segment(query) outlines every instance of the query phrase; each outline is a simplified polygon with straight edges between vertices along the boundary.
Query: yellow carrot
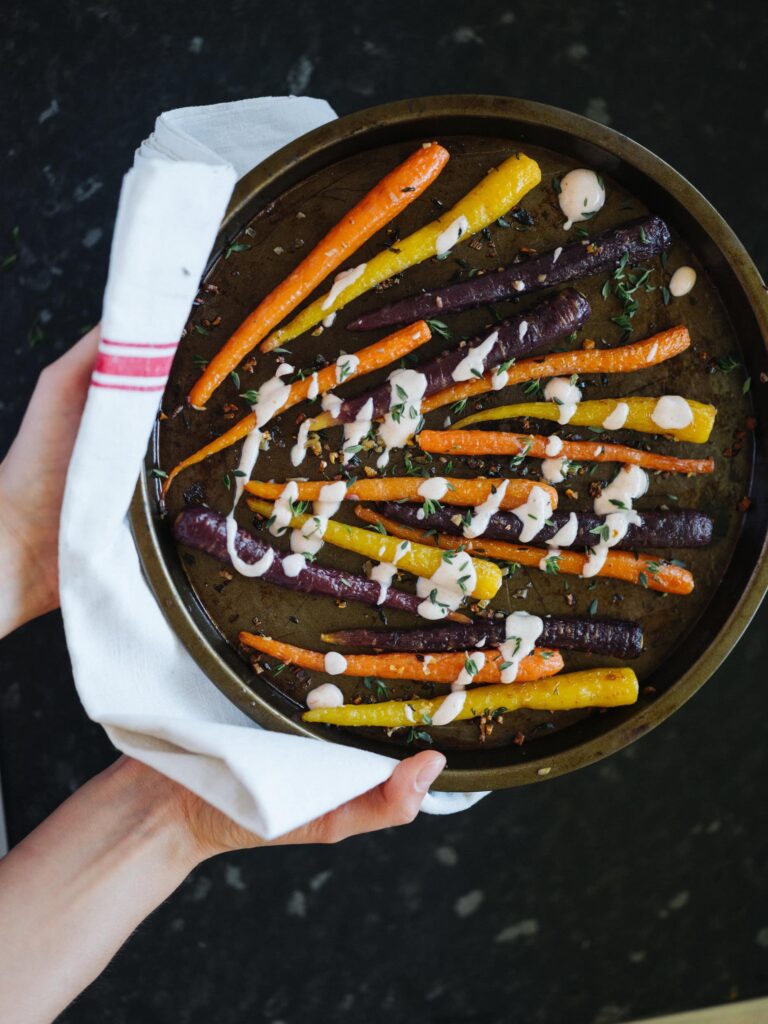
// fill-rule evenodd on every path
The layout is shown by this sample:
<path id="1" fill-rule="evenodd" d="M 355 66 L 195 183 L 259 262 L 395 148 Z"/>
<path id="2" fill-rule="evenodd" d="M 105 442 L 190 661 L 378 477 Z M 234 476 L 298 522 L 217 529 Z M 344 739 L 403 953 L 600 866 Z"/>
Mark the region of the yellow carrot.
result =
<path id="1" fill-rule="evenodd" d="M 687 400 L 694 418 L 688 426 L 678 429 L 663 429 L 651 418 L 659 398 L 630 397 L 625 399 L 603 399 L 580 402 L 568 425 L 600 428 L 604 421 L 616 408 L 619 401 L 625 402 L 630 409 L 623 428 L 645 433 L 661 434 L 681 441 L 704 443 L 709 439 L 717 412 L 715 406 Z M 529 418 L 558 422 L 561 407 L 555 403 L 533 402 L 495 407 L 465 417 L 453 424 L 454 430 L 481 423 L 512 419 Z"/>
<path id="2" fill-rule="evenodd" d="M 424 544 L 413 544 L 403 553 L 399 539 L 382 533 L 341 523 L 332 519 L 328 523 L 322 537 L 326 542 L 346 550 L 352 551 L 372 560 L 396 563 L 397 567 L 418 576 L 429 577 L 437 571 L 444 559 L 443 552 Z M 480 600 L 491 600 L 501 587 L 502 571 L 494 563 L 480 559 L 471 559 L 476 576 L 476 583 L 470 595 Z M 273 506 L 267 502 L 248 497 L 247 502 L 251 510 L 267 518 L 272 515 Z M 311 514 L 292 515 L 290 526 L 299 528 L 312 519 Z"/>
<path id="3" fill-rule="evenodd" d="M 467 690 L 464 705 L 454 720 L 462 720 L 524 708 L 548 711 L 561 711 L 592 707 L 606 708 L 634 704 L 638 696 L 638 680 L 633 670 L 626 668 L 597 668 L 528 682 L 487 686 Z M 332 708 L 319 708 L 305 712 L 302 717 L 308 722 L 347 726 L 395 728 L 430 724 L 446 697 L 432 699 L 344 705 Z"/>
<path id="4" fill-rule="evenodd" d="M 462 243 L 490 224 L 519 203 L 523 196 L 540 182 L 541 174 L 538 164 L 523 154 L 515 154 L 490 172 L 451 209 L 388 249 L 384 250 L 362 265 L 364 269 L 332 301 L 330 292 L 313 302 L 285 326 L 273 332 L 261 345 L 262 351 L 268 351 L 297 337 L 378 284 L 425 260 L 435 256 L 438 238 L 461 218 L 467 221 L 460 236 Z"/>

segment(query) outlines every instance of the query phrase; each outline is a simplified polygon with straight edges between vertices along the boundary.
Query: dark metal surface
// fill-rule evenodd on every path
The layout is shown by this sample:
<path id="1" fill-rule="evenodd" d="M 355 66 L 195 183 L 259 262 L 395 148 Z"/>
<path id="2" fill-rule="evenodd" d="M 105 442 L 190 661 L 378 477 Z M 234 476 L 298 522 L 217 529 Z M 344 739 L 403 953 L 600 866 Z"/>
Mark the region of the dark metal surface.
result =
<path id="1" fill-rule="evenodd" d="M 459 723 L 439 731 L 439 743 L 450 751 L 445 788 L 487 788 L 517 784 L 563 773 L 622 747 L 669 715 L 709 677 L 744 629 L 766 585 L 764 474 L 757 473 L 752 508 L 745 518 L 736 507 L 748 490 L 752 456 L 764 463 L 766 425 L 758 408 L 755 453 L 749 440 L 735 459 L 722 457 L 751 408 L 738 374 L 707 373 L 707 359 L 740 352 L 755 378 L 765 366 L 765 315 L 761 281 L 741 246 L 710 206 L 669 167 L 640 147 L 598 125 L 554 109 L 496 97 L 438 97 L 364 111 L 316 131 L 272 157 L 241 182 L 215 249 L 220 252 L 248 226 L 247 249 L 214 261 L 206 281 L 214 286 L 194 314 L 176 361 L 163 409 L 176 409 L 197 373 L 192 357 L 210 355 L 245 314 L 347 207 L 420 139 L 438 137 L 453 155 L 441 179 L 397 222 L 403 234 L 434 215 L 433 195 L 452 203 L 491 166 L 518 146 L 541 162 L 544 182 L 524 203 L 537 222 L 526 230 L 492 229 L 496 252 L 465 250 L 460 254 L 474 265 L 488 268 L 507 262 L 521 246 L 550 247 L 564 237 L 550 177 L 582 163 L 600 170 L 608 181 L 609 203 L 593 224 L 596 231 L 650 210 L 667 218 L 676 236 L 669 267 L 692 262 L 700 274 L 693 295 L 663 307 L 657 293 L 642 296 L 633 336 L 638 339 L 681 320 L 692 330 L 694 349 L 666 365 L 629 377 L 590 381 L 589 397 L 676 392 L 718 404 L 718 422 L 707 451 L 717 454 L 719 472 L 708 478 L 655 477 L 642 509 L 677 498 L 679 507 L 698 507 L 717 515 L 716 540 L 711 550 L 684 554 L 698 581 L 690 598 L 665 597 L 607 581 L 572 581 L 580 614 L 597 598 L 601 612 L 640 618 L 646 630 L 646 652 L 637 667 L 646 691 L 636 708 L 604 714 L 512 714 L 480 750 L 475 723 Z M 249 714 L 273 728 L 305 732 L 298 705 L 309 683 L 287 672 L 269 681 L 265 673 L 256 679 L 227 642 L 254 622 L 276 637 L 317 649 L 320 630 L 377 623 L 375 613 L 359 608 L 338 609 L 325 598 L 301 599 L 255 581 L 222 579 L 219 565 L 203 556 L 176 556 L 145 492 L 134 500 L 134 523 L 146 568 L 183 639 L 214 681 Z M 188 413 L 163 422 L 159 463 L 166 469 L 245 411 L 236 393 L 274 373 L 274 357 L 262 357 L 239 389 L 227 381 L 203 414 Z M 349 335 L 343 324 L 383 300 L 374 293 L 342 312 L 331 330 L 292 342 L 290 362 L 308 367 L 318 355 L 335 358 L 340 347 L 358 348 L 378 335 Z M 171 494 L 170 511 L 179 508 L 191 486 L 217 508 L 226 508 L 229 498 L 221 479 L 237 462 L 231 451 L 182 475 Z M 527 582 L 519 573 L 500 591 L 495 607 L 564 611 L 562 584 L 534 572 L 526 602 L 514 596 Z M 292 411 L 277 421 L 270 452 L 260 460 L 256 473 L 279 480 L 295 474 L 286 456 L 297 420 Z M 602 279 L 584 284 L 595 313 L 580 337 L 603 337 L 616 344 L 622 333 L 609 319 L 619 312 L 618 303 L 600 298 Z M 412 270 L 385 297 L 395 298 L 450 278 L 458 267 L 430 262 Z M 397 753 L 379 737 L 320 728 L 315 735 Z M 490 319 L 487 309 L 450 318 L 457 333 L 473 334 Z M 588 478 L 576 478 L 579 499 L 561 508 L 588 508 Z M 359 558 L 328 549 L 334 563 L 359 572 Z M 518 728 L 539 738 L 520 747 L 509 744 Z M 207 337 L 194 326 L 221 316 L 221 325 Z M 675 454 L 698 455 L 702 446 L 674 445 Z M 300 472 L 318 476 L 318 461 L 310 456 Z M 566 668 L 587 666 L 590 658 L 568 656 Z M 378 250 L 381 237 L 361 251 L 361 259 Z M 427 425 L 441 426 L 445 411 L 432 414 Z M 361 692 L 352 679 L 344 683 L 348 697 Z M 357 381 L 341 393 L 355 394 L 367 385 Z M 440 339 L 425 351 L 440 351 Z"/>

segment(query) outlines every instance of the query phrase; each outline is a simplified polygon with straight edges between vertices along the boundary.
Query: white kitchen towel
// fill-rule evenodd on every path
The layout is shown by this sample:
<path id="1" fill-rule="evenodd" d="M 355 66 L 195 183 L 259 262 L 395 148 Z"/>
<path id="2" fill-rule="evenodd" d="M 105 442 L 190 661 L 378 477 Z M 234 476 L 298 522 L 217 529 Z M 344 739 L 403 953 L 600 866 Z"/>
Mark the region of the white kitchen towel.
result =
<path id="1" fill-rule="evenodd" d="M 384 781 L 397 763 L 392 759 L 335 744 L 268 732 L 255 726 L 208 681 L 170 629 L 142 575 L 126 515 L 175 350 L 234 184 L 243 173 L 295 138 L 336 116 L 326 101 L 284 96 L 173 110 L 158 117 L 154 133 L 141 146 L 123 184 L 113 238 L 98 357 L 67 480 L 60 535 L 60 584 L 62 609 L 76 684 L 87 713 L 104 726 L 115 746 L 183 784 L 247 827 L 268 838 L 278 837 Z M 428 794 L 423 808 L 436 814 L 468 808 L 481 794 Z"/>

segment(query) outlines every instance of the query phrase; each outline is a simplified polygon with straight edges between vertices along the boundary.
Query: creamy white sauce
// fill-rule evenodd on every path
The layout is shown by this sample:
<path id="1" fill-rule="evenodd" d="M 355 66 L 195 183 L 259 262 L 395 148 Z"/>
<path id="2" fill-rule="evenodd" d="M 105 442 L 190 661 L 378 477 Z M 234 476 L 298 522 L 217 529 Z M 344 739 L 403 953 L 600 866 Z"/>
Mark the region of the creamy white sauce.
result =
<path id="1" fill-rule="evenodd" d="M 436 712 L 432 717 L 432 725 L 441 726 L 454 721 L 465 705 L 466 697 L 466 689 L 485 665 L 486 657 L 483 652 L 476 650 L 471 652 L 466 652 L 464 665 L 456 679 L 451 685 L 451 693 L 445 698 Z"/>
<path id="2" fill-rule="evenodd" d="M 549 560 L 555 558 L 559 558 L 561 553 L 559 549 L 553 548 L 539 560 L 538 565 L 539 570 L 547 573 Z"/>
<path id="3" fill-rule="evenodd" d="M 561 180 L 558 201 L 566 220 L 563 230 L 569 230 L 573 224 L 587 219 L 603 207 L 606 196 L 605 189 L 598 175 L 592 170 L 581 168 L 568 172 Z"/>
<path id="4" fill-rule="evenodd" d="M 466 216 L 462 215 L 457 218 L 442 232 L 436 237 L 435 250 L 437 256 L 443 256 L 449 252 L 469 229 L 469 223 Z"/>
<path id="5" fill-rule="evenodd" d="M 334 419 L 338 418 L 339 413 L 342 405 L 342 400 L 332 392 L 327 392 L 323 397 L 321 401 L 321 406 L 323 410 L 329 412 Z"/>
<path id="6" fill-rule="evenodd" d="M 342 692 L 339 687 L 334 684 L 326 683 L 316 687 L 308 692 L 306 700 L 307 707 L 311 709 L 341 707 L 344 703 L 344 697 Z"/>
<path id="7" fill-rule="evenodd" d="M 561 377 L 556 377 L 549 380 L 544 389 L 544 397 L 549 401 L 558 404 L 558 424 L 564 425 L 570 422 L 582 397 L 581 391 L 569 378 Z"/>
<path id="8" fill-rule="evenodd" d="M 464 707 L 466 702 L 466 691 L 462 688 L 451 692 L 445 697 L 437 710 L 432 717 L 431 725 L 438 726 L 444 726 L 455 720 Z"/>
<path id="9" fill-rule="evenodd" d="M 619 401 L 612 411 L 606 416 L 602 423 L 603 428 L 609 430 L 619 430 L 624 426 L 629 415 L 630 410 L 629 405 L 625 402 Z"/>
<path id="10" fill-rule="evenodd" d="M 444 478 L 440 477 L 426 478 L 417 489 L 417 493 L 424 499 L 435 501 L 440 501 L 449 490 L 449 484 Z"/>
<path id="11" fill-rule="evenodd" d="M 549 493 L 541 487 L 533 486 L 525 503 L 511 511 L 522 521 L 522 528 L 519 538 L 520 543 L 528 543 L 539 533 L 551 515 L 553 510 Z"/>
<path id="12" fill-rule="evenodd" d="M 682 266 L 675 270 L 669 282 L 669 292 L 674 297 L 681 297 L 689 293 L 695 285 L 697 277 L 696 272 L 691 266 Z"/>
<path id="13" fill-rule="evenodd" d="M 499 645 L 505 667 L 501 671 L 501 683 L 513 683 L 517 677 L 521 660 L 532 652 L 545 625 L 542 618 L 522 611 L 518 611 L 507 616 L 505 623 L 505 640 Z"/>
<path id="14" fill-rule="evenodd" d="M 558 247 L 554 250 L 552 263 L 553 265 L 556 263 L 563 251 L 562 247 Z"/>
<path id="15" fill-rule="evenodd" d="M 602 569 L 606 561 L 609 549 L 607 544 L 600 543 L 594 548 L 590 550 L 587 558 L 580 575 L 584 578 L 590 578 L 596 576 Z"/>
<path id="16" fill-rule="evenodd" d="M 565 472 L 567 468 L 568 461 L 567 457 L 561 455 L 555 458 L 550 458 L 543 460 L 541 466 L 542 474 L 546 482 L 550 484 L 556 484 L 562 482 L 565 478 Z"/>
<path id="17" fill-rule="evenodd" d="M 500 485 L 491 491 L 487 498 L 473 509 L 469 524 L 463 527 L 463 535 L 469 540 L 483 535 L 488 528 L 491 517 L 498 511 L 506 493 L 508 485 L 508 480 L 502 480 Z"/>
<path id="18" fill-rule="evenodd" d="M 332 326 L 336 318 L 337 312 L 332 312 L 322 320 L 322 324 L 324 328 L 328 329 Z"/>
<path id="19" fill-rule="evenodd" d="M 263 434 L 256 426 L 245 438 L 238 465 L 235 475 L 235 491 L 233 505 L 233 511 L 243 493 L 244 486 L 250 478 L 259 455 Z"/>
<path id="20" fill-rule="evenodd" d="M 549 547 L 553 548 L 570 547 L 574 542 L 576 538 L 578 530 L 578 518 L 575 512 L 571 512 L 565 524 L 546 542 Z"/>
<path id="21" fill-rule="evenodd" d="M 310 379 L 310 383 L 307 394 L 307 399 L 312 400 L 316 399 L 319 393 L 319 386 L 318 373 L 314 371 Z"/>
<path id="22" fill-rule="evenodd" d="M 282 490 L 273 504 L 272 515 L 272 521 L 268 528 L 270 533 L 276 537 L 282 536 L 286 531 L 294 514 L 290 504 L 298 499 L 298 483 L 294 481 L 289 481 Z"/>
<path id="23" fill-rule="evenodd" d="M 508 370 L 504 369 L 500 366 L 493 371 L 491 378 L 491 382 L 492 390 L 497 391 L 501 390 L 507 386 L 509 378 L 509 374 Z M 445 425 L 450 425 L 450 422 Z"/>
<path id="24" fill-rule="evenodd" d="M 619 543 L 625 536 L 630 524 L 642 524 L 641 516 L 632 507 L 632 502 L 644 494 L 648 487 L 648 475 L 640 467 L 633 465 L 624 465 L 612 482 L 605 487 L 594 502 L 594 510 L 597 514 L 605 516 L 604 529 L 607 529 L 607 538 L 601 535 L 597 544 L 590 550 L 581 574 L 582 578 L 590 578 L 598 574 L 604 566 L 610 549 Z"/>
<path id="25" fill-rule="evenodd" d="M 337 384 L 344 382 L 350 379 L 356 374 L 359 364 L 359 359 L 356 355 L 346 353 L 339 356 L 335 365 L 335 371 Z"/>
<path id="26" fill-rule="evenodd" d="M 396 546 L 395 556 L 392 562 L 381 561 L 371 568 L 369 574 L 369 579 L 378 583 L 380 588 L 377 604 L 380 605 L 384 603 L 399 563 L 411 551 L 411 543 L 407 541 L 402 541 Z"/>
<path id="27" fill-rule="evenodd" d="M 321 309 L 325 310 L 330 308 L 336 301 L 339 296 L 363 274 L 367 265 L 363 263 L 355 267 L 341 272 L 335 276 L 333 284 L 327 295 L 321 304 Z"/>
<path id="28" fill-rule="evenodd" d="M 226 539 L 228 555 L 233 566 L 237 572 L 244 576 L 254 578 L 263 576 L 269 569 L 274 561 L 275 553 L 272 548 L 268 548 L 263 556 L 256 563 L 247 563 L 241 559 L 236 550 L 236 540 L 238 528 L 233 512 L 226 517 Z"/>
<path id="29" fill-rule="evenodd" d="M 498 332 L 494 331 L 480 344 L 469 349 L 468 354 L 457 364 L 452 373 L 452 379 L 458 382 L 470 380 L 483 374 L 486 359 L 490 359 L 492 351 L 498 340 Z"/>
<path id="30" fill-rule="evenodd" d="M 298 576 L 303 571 L 306 566 L 306 559 L 302 553 L 295 553 L 283 558 L 282 563 L 282 570 L 287 577 L 294 578 Z"/>
<path id="31" fill-rule="evenodd" d="M 545 453 L 548 458 L 555 458 L 561 454 L 563 447 L 563 441 L 558 435 L 553 434 L 548 437 L 545 449 Z"/>
<path id="32" fill-rule="evenodd" d="M 379 437 L 385 449 L 376 464 L 380 469 L 389 463 L 389 454 L 392 449 L 402 447 L 411 435 L 418 430 L 421 420 L 421 404 L 427 384 L 427 376 L 412 369 L 398 369 L 389 375 L 390 389 L 390 407 L 379 427 Z"/>
<path id="33" fill-rule="evenodd" d="M 357 452 L 348 449 L 355 449 L 369 433 L 372 427 L 373 399 L 369 398 L 363 405 L 352 422 L 345 423 L 343 429 L 343 439 L 342 460 L 345 465 Z"/>
<path id="34" fill-rule="evenodd" d="M 310 419 L 306 419 L 299 425 L 296 442 L 292 447 L 290 454 L 291 462 L 294 467 L 298 467 L 303 461 L 306 455 L 307 440 L 310 430 L 311 423 Z"/>
<path id="35" fill-rule="evenodd" d="M 658 342 L 654 342 L 648 351 L 645 362 L 651 363 L 655 360 L 658 350 Z"/>
<path id="36" fill-rule="evenodd" d="M 256 427 L 260 428 L 267 424 L 288 400 L 292 386 L 284 382 L 280 379 L 294 371 L 294 367 L 287 363 L 283 363 L 277 369 L 275 375 L 263 384 L 259 390 L 257 400 L 252 406 L 252 410 L 256 416 Z"/>
<path id="37" fill-rule="evenodd" d="M 470 556 L 465 552 L 445 553 L 450 555 L 447 561 L 444 555 L 437 569 L 429 578 L 417 577 L 417 595 L 423 599 L 418 607 L 418 615 L 431 620 L 443 619 L 450 611 L 455 611 L 460 605 L 465 596 L 472 594 L 477 582 L 476 572 Z"/>
<path id="38" fill-rule="evenodd" d="M 685 428 L 692 423 L 694 416 L 690 405 L 685 399 L 679 396 L 668 395 L 660 398 L 657 402 L 651 414 L 652 421 L 663 430 L 672 430 Z"/>
<path id="39" fill-rule="evenodd" d="M 644 470 L 635 465 L 625 465 L 619 471 L 613 481 L 604 487 L 594 502 L 594 511 L 599 515 L 605 515 L 618 510 L 625 510 L 631 507 L 632 502 L 645 494 L 648 488 L 648 475 Z"/>
<path id="40" fill-rule="evenodd" d="M 334 675 L 339 675 L 344 673 L 347 668 L 347 659 L 338 652 L 332 651 L 325 654 L 324 659 L 324 670 L 327 674 Z"/>

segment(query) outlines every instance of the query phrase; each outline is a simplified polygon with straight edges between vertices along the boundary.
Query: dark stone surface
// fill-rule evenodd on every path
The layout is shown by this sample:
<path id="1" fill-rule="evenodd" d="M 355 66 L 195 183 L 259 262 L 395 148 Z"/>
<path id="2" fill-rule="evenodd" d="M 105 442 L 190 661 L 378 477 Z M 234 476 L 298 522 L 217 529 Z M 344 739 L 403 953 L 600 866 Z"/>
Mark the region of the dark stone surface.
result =
<path id="1" fill-rule="evenodd" d="M 269 850 L 221 858 L 202 867 L 138 932 L 101 979 L 63 1016 L 68 1024 L 269 1021 L 383 1021 L 413 1015 L 439 1023 L 522 1021 L 598 1024 L 768 992 L 768 799 L 766 737 L 766 607 L 727 663 L 699 695 L 658 731 L 609 761 L 553 783 L 496 795 L 462 817 L 420 820 L 408 830 L 354 840 L 337 848 Z M 767 28 L 762 4 L 549 2 L 387 4 L 248 4 L 61 2 L 32 0 L 4 24 L 2 110 L 11 138 L 0 224 L 3 255 L 12 250 L 11 230 L 19 225 L 19 260 L 3 277 L 4 344 L 0 382 L 0 452 L 14 433 L 39 369 L 97 318 L 119 182 L 136 146 L 162 108 L 292 90 L 327 97 L 340 113 L 403 96 L 465 90 L 522 95 L 585 112 L 645 143 L 689 177 L 726 216 L 766 274 L 768 203 L 764 182 L 768 122 Z M 101 731 L 86 720 L 73 691 L 60 619 L 52 614 L 0 644 L 1 767 L 12 839 L 17 840 L 114 755 Z"/>

